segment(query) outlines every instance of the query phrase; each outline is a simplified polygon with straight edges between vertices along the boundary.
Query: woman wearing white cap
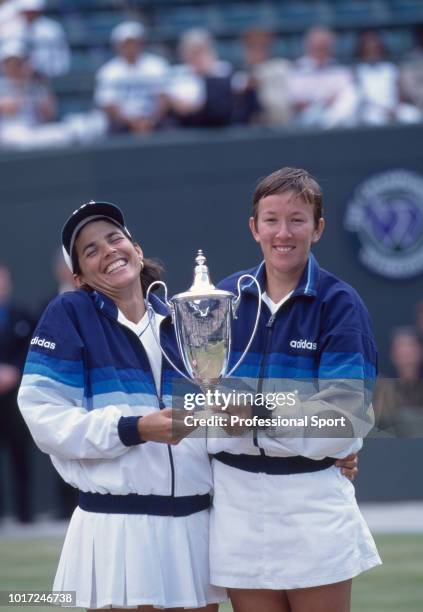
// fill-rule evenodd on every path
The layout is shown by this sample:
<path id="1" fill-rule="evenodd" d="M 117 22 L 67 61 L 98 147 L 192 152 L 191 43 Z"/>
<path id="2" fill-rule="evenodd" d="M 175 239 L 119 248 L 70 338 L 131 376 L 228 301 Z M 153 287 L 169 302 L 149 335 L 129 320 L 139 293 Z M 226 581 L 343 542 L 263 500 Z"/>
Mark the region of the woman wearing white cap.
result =
<path id="1" fill-rule="evenodd" d="M 16 12 L 16 18 L 8 26 L 7 37 L 24 41 L 30 51 L 30 60 L 36 72 L 43 77 L 50 78 L 60 76 L 68 72 L 71 61 L 71 54 L 65 31 L 60 23 L 44 15 L 46 4 L 45 0 L 16 0 L 15 4 Z"/>
<path id="2" fill-rule="evenodd" d="M 49 122 L 54 119 L 55 111 L 55 100 L 51 92 L 45 84 L 34 78 L 32 70 L 24 43 L 18 39 L 4 41 L 0 46 L 0 128 L 1 138 L 17 137 L 22 129 L 28 140 L 30 140 L 29 129 Z"/>
<path id="3" fill-rule="evenodd" d="M 151 131 L 159 124 L 165 110 L 161 101 L 161 95 L 164 91 L 167 83 L 168 71 L 168 64 L 164 59 L 154 54 L 144 51 L 144 45 L 145 29 L 141 22 L 129 21 L 117 25 L 113 30 L 111 36 L 111 42 L 116 51 L 117 55 L 100 68 L 96 76 L 95 103 L 108 115 L 111 132 L 128 132 L 137 134 Z"/>
<path id="4" fill-rule="evenodd" d="M 178 360 L 171 320 L 159 299 L 152 295 L 153 315 L 146 312 L 143 292 L 160 271 L 151 261 L 144 259 L 141 248 L 131 238 L 120 209 L 110 203 L 90 202 L 72 213 L 61 232 L 64 254 L 79 290 L 56 297 L 47 308 L 32 339 L 19 396 L 20 409 L 38 446 L 51 456 L 52 462 L 64 480 L 80 490 L 79 505 L 72 516 L 54 583 L 54 591 L 76 591 L 76 600 L 56 602 L 87 608 L 139 608 L 146 611 L 155 608 L 217 610 L 217 602 L 225 600 L 225 590 L 209 585 L 208 546 L 208 509 L 210 501 L 211 473 L 204 440 L 183 438 L 184 434 L 172 428 L 171 392 L 173 380 L 178 376 L 162 358 L 152 331 L 154 325 L 162 343 L 174 359 Z"/>

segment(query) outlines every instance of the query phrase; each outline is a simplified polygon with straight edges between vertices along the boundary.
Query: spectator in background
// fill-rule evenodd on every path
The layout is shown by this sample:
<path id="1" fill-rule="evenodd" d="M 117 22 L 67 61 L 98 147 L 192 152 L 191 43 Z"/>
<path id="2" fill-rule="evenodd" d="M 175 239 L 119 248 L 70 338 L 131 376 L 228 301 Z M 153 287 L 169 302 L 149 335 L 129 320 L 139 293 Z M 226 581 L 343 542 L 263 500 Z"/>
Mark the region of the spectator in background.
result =
<path id="1" fill-rule="evenodd" d="M 164 59 L 158 56 L 144 51 L 145 41 L 145 28 L 140 22 L 122 22 L 112 30 L 111 41 L 118 55 L 101 67 L 96 76 L 95 104 L 107 114 L 112 132 L 127 132 L 135 134 L 149 133 L 159 126 L 165 111 L 162 95 L 166 86 L 168 74 L 168 64 Z"/>
<path id="2" fill-rule="evenodd" d="M 0 0 L 0 39 L 3 39 L 7 34 L 10 23 L 16 18 L 17 12 L 17 6 L 18 0 Z"/>
<path id="3" fill-rule="evenodd" d="M 43 15 L 45 7 L 45 0 L 16 0 L 17 14 L 15 18 L 9 25 L 4 35 L 11 39 L 20 40 L 27 46 L 31 63 L 39 76 L 49 78 L 63 75 L 69 70 L 71 57 L 69 47 L 64 29 L 59 23 Z"/>
<path id="4" fill-rule="evenodd" d="M 417 107 L 423 112 L 423 25 L 419 25 L 415 31 L 415 46 L 412 52 L 405 59 L 401 67 L 401 88 L 404 99 Z"/>
<path id="5" fill-rule="evenodd" d="M 324 128 L 353 125 L 356 117 L 357 96 L 352 73 L 350 69 L 337 63 L 334 57 L 335 36 L 333 32 L 327 28 L 315 27 L 308 31 L 305 38 L 305 55 L 296 62 L 293 71 L 291 81 L 291 101 L 296 123 L 305 126 L 318 126 Z"/>
<path id="6" fill-rule="evenodd" d="M 236 99 L 236 95 L 232 83 L 233 69 L 230 63 L 219 60 L 212 37 L 207 30 L 199 28 L 188 30 L 182 34 L 179 44 L 179 55 L 184 63 L 173 68 L 168 91 L 168 97 L 171 110 L 176 117 L 179 124 L 185 127 L 220 127 L 229 125 L 233 122 Z"/>
<path id="7" fill-rule="evenodd" d="M 24 523 L 29 522 L 32 517 L 30 502 L 30 437 L 18 409 L 16 398 L 19 384 L 33 327 L 31 319 L 24 311 L 11 301 L 12 283 L 10 272 L 7 266 L 0 262 L 0 441 L 1 449 L 8 452 L 11 462 L 12 485 L 14 490 L 15 500 L 15 510 L 18 520 Z M 0 517 L 4 515 L 5 510 L 4 503 L 4 487 L 0 494 Z"/>
<path id="8" fill-rule="evenodd" d="M 422 114 L 413 106 L 401 103 L 399 81 L 399 69 L 391 62 L 386 59 L 386 51 L 382 37 L 377 31 L 369 30 L 361 33 L 358 40 L 357 56 L 358 62 L 355 71 L 358 94 L 358 104 L 357 113 L 358 121 L 370 124 L 380 125 L 396 121 L 407 122 L 418 121 Z"/>
<path id="9" fill-rule="evenodd" d="M 9 40 L 0 45 L 0 67 L 1 71 L 0 84 L 0 138 L 4 140 L 8 138 L 11 133 L 15 134 L 21 129 L 33 128 L 54 119 L 55 113 L 55 100 L 46 85 L 38 81 L 34 76 L 22 42 Z"/>
<path id="10" fill-rule="evenodd" d="M 4 148 L 24 150 L 35 149 L 41 149 L 51 146 L 65 146 L 75 142 L 89 142 L 105 133 L 106 129 L 106 120 L 103 114 L 98 111 L 89 114 L 81 120 L 76 116 L 76 122 L 72 116 L 64 121 L 54 121 L 56 113 L 56 101 L 46 82 L 34 75 L 33 69 L 27 56 L 22 41 L 9 39 L 0 46 L 0 145 Z"/>
<path id="11" fill-rule="evenodd" d="M 241 40 L 244 60 L 244 69 L 249 79 L 249 88 L 256 92 L 260 110 L 258 116 L 258 122 L 267 125 L 288 123 L 291 118 L 290 95 L 289 91 L 291 72 L 291 64 L 288 60 L 280 58 L 272 58 L 272 51 L 273 35 L 270 31 L 257 28 L 253 28 L 244 33 Z"/>
<path id="12" fill-rule="evenodd" d="M 420 380 L 423 361 L 423 350 L 420 345 L 418 336 L 412 327 L 402 327 L 396 329 L 392 332 L 390 355 L 393 366 L 394 366 L 395 376 L 402 381 L 407 382 Z"/>
<path id="13" fill-rule="evenodd" d="M 416 332 L 410 327 L 402 327 L 394 330 L 391 337 L 390 356 L 394 372 L 393 379 L 383 379 L 379 381 L 374 403 L 378 422 L 382 427 L 391 428 L 397 435 L 406 437 L 423 434 L 423 381 L 422 376 L 423 350 Z"/>

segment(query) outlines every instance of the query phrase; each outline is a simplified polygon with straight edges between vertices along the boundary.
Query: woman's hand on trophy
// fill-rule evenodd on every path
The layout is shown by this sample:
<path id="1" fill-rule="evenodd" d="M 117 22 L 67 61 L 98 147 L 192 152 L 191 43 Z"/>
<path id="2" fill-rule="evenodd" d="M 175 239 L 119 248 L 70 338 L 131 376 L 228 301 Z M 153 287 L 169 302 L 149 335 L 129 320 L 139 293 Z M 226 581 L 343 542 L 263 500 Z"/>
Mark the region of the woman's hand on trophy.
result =
<path id="1" fill-rule="evenodd" d="M 175 445 L 190 433 L 191 429 L 185 426 L 180 414 L 183 411 L 174 410 L 171 408 L 165 408 L 161 410 L 153 412 L 145 416 L 139 418 L 138 423 L 138 430 L 141 440 L 159 442 Z"/>

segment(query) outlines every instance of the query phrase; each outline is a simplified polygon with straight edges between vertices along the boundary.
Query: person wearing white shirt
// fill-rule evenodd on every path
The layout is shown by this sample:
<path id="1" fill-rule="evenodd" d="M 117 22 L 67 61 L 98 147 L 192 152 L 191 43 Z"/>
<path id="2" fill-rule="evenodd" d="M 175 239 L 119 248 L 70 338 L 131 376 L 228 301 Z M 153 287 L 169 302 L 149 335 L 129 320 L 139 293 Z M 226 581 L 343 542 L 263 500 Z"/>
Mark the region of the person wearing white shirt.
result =
<path id="1" fill-rule="evenodd" d="M 184 127 L 220 127 L 230 125 L 233 119 L 236 93 L 233 81 L 233 68 L 230 63 L 219 59 L 215 48 L 214 41 L 208 30 L 201 28 L 193 28 L 184 32 L 180 38 L 178 50 L 183 63 L 173 67 L 167 91 L 169 104 L 179 124 Z"/>
<path id="2" fill-rule="evenodd" d="M 359 62 L 356 67 L 356 78 L 359 98 L 358 111 L 358 120 L 367 124 L 381 125 L 396 121 L 407 122 L 418 121 L 421 117 L 420 111 L 414 105 L 402 103 L 399 84 L 400 77 L 398 68 L 394 63 L 387 60 L 383 41 L 379 33 L 369 30 L 361 33 L 358 44 L 358 56 Z"/>
<path id="3" fill-rule="evenodd" d="M 244 71 L 249 81 L 249 88 L 255 90 L 259 105 L 258 119 L 260 123 L 267 125 L 277 125 L 288 124 L 291 120 L 292 111 L 290 104 L 290 89 L 292 65 L 287 59 L 273 56 L 272 51 L 274 36 L 271 31 L 260 28 L 252 28 L 243 33 L 241 38 L 244 62 Z"/>
<path id="4" fill-rule="evenodd" d="M 3 35 L 8 38 L 22 41 L 28 47 L 31 62 L 34 68 L 39 75 L 50 78 L 60 76 L 68 72 L 70 67 L 71 55 L 65 32 L 61 24 L 43 15 L 45 7 L 45 0 L 16 0 L 16 17 L 9 21 Z"/>
<path id="5" fill-rule="evenodd" d="M 145 30 L 142 24 L 138 22 L 123 22 L 114 28 L 111 37 L 111 41 L 118 54 L 99 69 L 96 77 L 95 100 L 96 105 L 106 113 L 109 119 L 111 130 L 115 132 L 128 132 L 138 134 L 152 131 L 159 123 L 163 116 L 164 110 L 161 97 L 165 87 L 168 73 L 168 62 L 155 54 L 148 53 L 143 51 Z"/>
<path id="6" fill-rule="evenodd" d="M 56 112 L 54 97 L 44 83 L 40 83 L 32 74 L 31 67 L 23 45 L 20 41 L 9 41 L 3 43 L 0 47 L 0 66 L 2 74 L 0 78 L 0 136 L 2 140 L 6 133 L 15 132 L 23 128 L 33 128 L 53 120 Z"/>
<path id="7" fill-rule="evenodd" d="M 6 37 L 9 25 L 17 16 L 17 10 L 18 0 L 0 0 L 0 37 Z"/>
<path id="8" fill-rule="evenodd" d="M 292 74 L 291 85 L 291 102 L 294 113 L 294 119 L 299 125 L 327 128 L 354 124 L 356 114 L 357 96 L 351 70 L 347 67 L 339 64 L 335 61 L 333 52 L 335 40 L 334 35 L 331 31 L 325 28 L 312 28 L 307 34 L 305 42 L 306 54 L 297 61 Z"/>

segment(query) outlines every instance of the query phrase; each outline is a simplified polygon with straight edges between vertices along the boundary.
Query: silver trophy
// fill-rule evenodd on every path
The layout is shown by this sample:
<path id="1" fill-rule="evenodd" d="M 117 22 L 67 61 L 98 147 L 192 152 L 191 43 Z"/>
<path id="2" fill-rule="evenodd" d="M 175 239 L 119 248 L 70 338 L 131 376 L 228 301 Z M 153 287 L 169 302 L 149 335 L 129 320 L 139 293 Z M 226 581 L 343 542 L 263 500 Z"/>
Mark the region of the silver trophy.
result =
<path id="1" fill-rule="evenodd" d="M 201 249 L 199 250 L 195 262 L 193 283 L 189 290 L 175 295 L 169 301 L 167 287 L 163 281 L 155 281 L 149 287 L 146 294 L 147 306 L 151 313 L 152 307 L 149 303 L 149 295 L 152 289 L 160 285 L 164 288 L 166 304 L 171 314 L 176 333 L 177 342 L 188 376 L 175 365 L 160 345 L 161 351 L 167 360 L 182 376 L 206 390 L 215 388 L 223 377 L 230 376 L 240 364 L 250 347 L 256 332 L 261 310 L 261 292 L 259 284 L 255 277 L 247 274 L 240 276 L 237 284 L 238 296 L 228 291 L 216 289 L 210 281 L 208 268 L 205 264 L 206 259 Z M 254 327 L 250 338 L 241 356 L 229 372 L 228 367 L 231 347 L 231 324 L 241 300 L 241 283 L 247 279 L 255 283 L 258 290 L 258 307 Z M 153 324 L 152 328 L 157 341 L 161 345 Z"/>

